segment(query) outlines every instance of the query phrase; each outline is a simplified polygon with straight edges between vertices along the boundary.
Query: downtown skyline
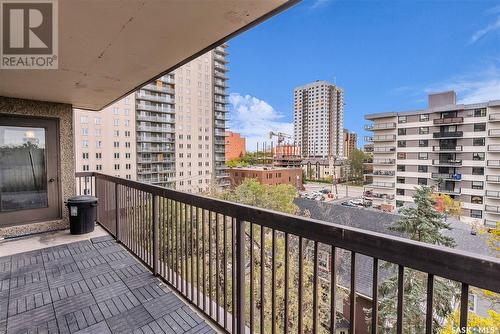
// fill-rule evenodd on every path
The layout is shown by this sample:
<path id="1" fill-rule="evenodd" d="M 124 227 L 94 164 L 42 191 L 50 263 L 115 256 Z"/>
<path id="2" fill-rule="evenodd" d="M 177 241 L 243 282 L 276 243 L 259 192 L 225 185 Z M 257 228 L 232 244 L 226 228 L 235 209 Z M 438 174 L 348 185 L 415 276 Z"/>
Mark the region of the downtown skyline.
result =
<path id="1" fill-rule="evenodd" d="M 420 109 L 425 108 L 427 93 L 454 89 L 457 93 L 459 103 L 469 103 L 500 99 L 500 1 L 396 1 L 318 1 L 303 1 L 288 11 L 230 41 L 231 80 L 229 90 L 229 128 L 247 137 L 247 148 L 251 151 L 255 150 L 256 142 L 269 141 L 267 134 L 270 130 L 293 134 L 293 88 L 318 80 L 326 80 L 345 88 L 345 128 L 358 133 L 361 138 L 368 133 L 363 131 L 363 116 L 369 113 Z"/>

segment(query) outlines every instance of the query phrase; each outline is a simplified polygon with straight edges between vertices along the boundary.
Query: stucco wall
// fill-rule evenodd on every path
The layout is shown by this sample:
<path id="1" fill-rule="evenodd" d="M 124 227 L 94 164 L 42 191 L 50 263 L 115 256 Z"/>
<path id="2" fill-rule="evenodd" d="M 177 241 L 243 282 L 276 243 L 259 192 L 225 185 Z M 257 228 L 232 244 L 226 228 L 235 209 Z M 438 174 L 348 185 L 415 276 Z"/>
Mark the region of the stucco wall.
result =
<path id="1" fill-rule="evenodd" d="M 68 104 L 53 103 L 2 97 L 0 95 L 0 113 L 4 114 L 50 118 L 55 118 L 59 120 L 59 134 L 60 180 L 62 195 L 62 201 L 75 194 L 75 177 L 73 132 L 72 111 L 72 106 Z M 59 229 L 68 227 L 68 214 L 64 205 L 61 205 L 61 219 L 36 223 L 32 223 L 10 227 L 0 228 L 0 237 L 45 231 Z"/>

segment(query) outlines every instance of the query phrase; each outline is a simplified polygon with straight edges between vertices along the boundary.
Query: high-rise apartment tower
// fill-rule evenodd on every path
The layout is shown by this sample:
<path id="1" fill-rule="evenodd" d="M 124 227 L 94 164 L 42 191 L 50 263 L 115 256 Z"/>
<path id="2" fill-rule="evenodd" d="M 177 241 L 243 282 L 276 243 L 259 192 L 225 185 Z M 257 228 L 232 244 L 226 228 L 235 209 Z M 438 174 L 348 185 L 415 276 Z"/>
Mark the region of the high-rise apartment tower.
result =
<path id="1" fill-rule="evenodd" d="M 299 146 L 304 157 L 338 158 L 343 157 L 344 134 L 343 130 L 344 96 L 343 89 L 326 81 L 316 81 L 294 89 L 294 136 L 296 144 Z"/>

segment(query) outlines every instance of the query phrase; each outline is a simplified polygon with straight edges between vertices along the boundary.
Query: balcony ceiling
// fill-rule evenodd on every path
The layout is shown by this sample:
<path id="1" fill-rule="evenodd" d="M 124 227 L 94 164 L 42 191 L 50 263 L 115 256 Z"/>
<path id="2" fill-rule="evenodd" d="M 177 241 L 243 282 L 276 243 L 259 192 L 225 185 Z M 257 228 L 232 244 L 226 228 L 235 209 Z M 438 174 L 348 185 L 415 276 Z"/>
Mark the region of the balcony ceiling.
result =
<path id="1" fill-rule="evenodd" d="M 124 0 L 120 1 L 82 0 L 59 0 L 59 68 L 55 70 L 0 70 L 0 96 L 74 104 L 77 108 L 98 110 L 126 95 L 150 80 L 170 71 L 248 28 L 293 5 L 299 0 L 222 0 L 196 1 Z"/>

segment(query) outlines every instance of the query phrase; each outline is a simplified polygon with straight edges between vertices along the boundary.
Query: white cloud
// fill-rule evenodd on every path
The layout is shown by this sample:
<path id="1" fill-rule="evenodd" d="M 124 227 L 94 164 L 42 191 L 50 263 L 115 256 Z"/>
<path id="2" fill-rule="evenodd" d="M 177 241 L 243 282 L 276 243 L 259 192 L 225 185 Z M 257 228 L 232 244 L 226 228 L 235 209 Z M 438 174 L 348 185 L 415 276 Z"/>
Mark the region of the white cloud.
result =
<path id="1" fill-rule="evenodd" d="M 488 34 L 489 34 L 498 30 L 500 30 L 500 16 L 498 16 L 495 22 L 491 23 L 482 29 L 479 30 L 474 33 L 471 38 L 471 43 L 474 43 Z"/>
<path id="2" fill-rule="evenodd" d="M 457 91 L 458 98 L 458 102 L 468 104 L 473 103 L 486 102 L 492 100 L 500 100 L 500 69 L 495 66 L 492 66 L 488 69 L 483 71 L 479 71 L 475 73 L 452 78 L 446 82 L 439 83 L 431 86 L 425 90 L 426 93 L 453 90 Z"/>
<path id="3" fill-rule="evenodd" d="M 312 9 L 316 9 L 322 7 L 332 1 L 333 0 L 314 0 L 310 7 L 308 8 Z"/>
<path id="4" fill-rule="evenodd" d="M 247 150 L 255 152 L 258 141 L 260 150 L 263 142 L 270 143 L 269 134 L 270 131 L 281 132 L 293 134 L 293 123 L 284 121 L 285 116 L 276 110 L 265 101 L 249 95 L 242 95 L 238 93 L 232 93 L 229 97 L 230 108 L 229 117 L 229 130 L 241 133 L 246 139 Z"/>

